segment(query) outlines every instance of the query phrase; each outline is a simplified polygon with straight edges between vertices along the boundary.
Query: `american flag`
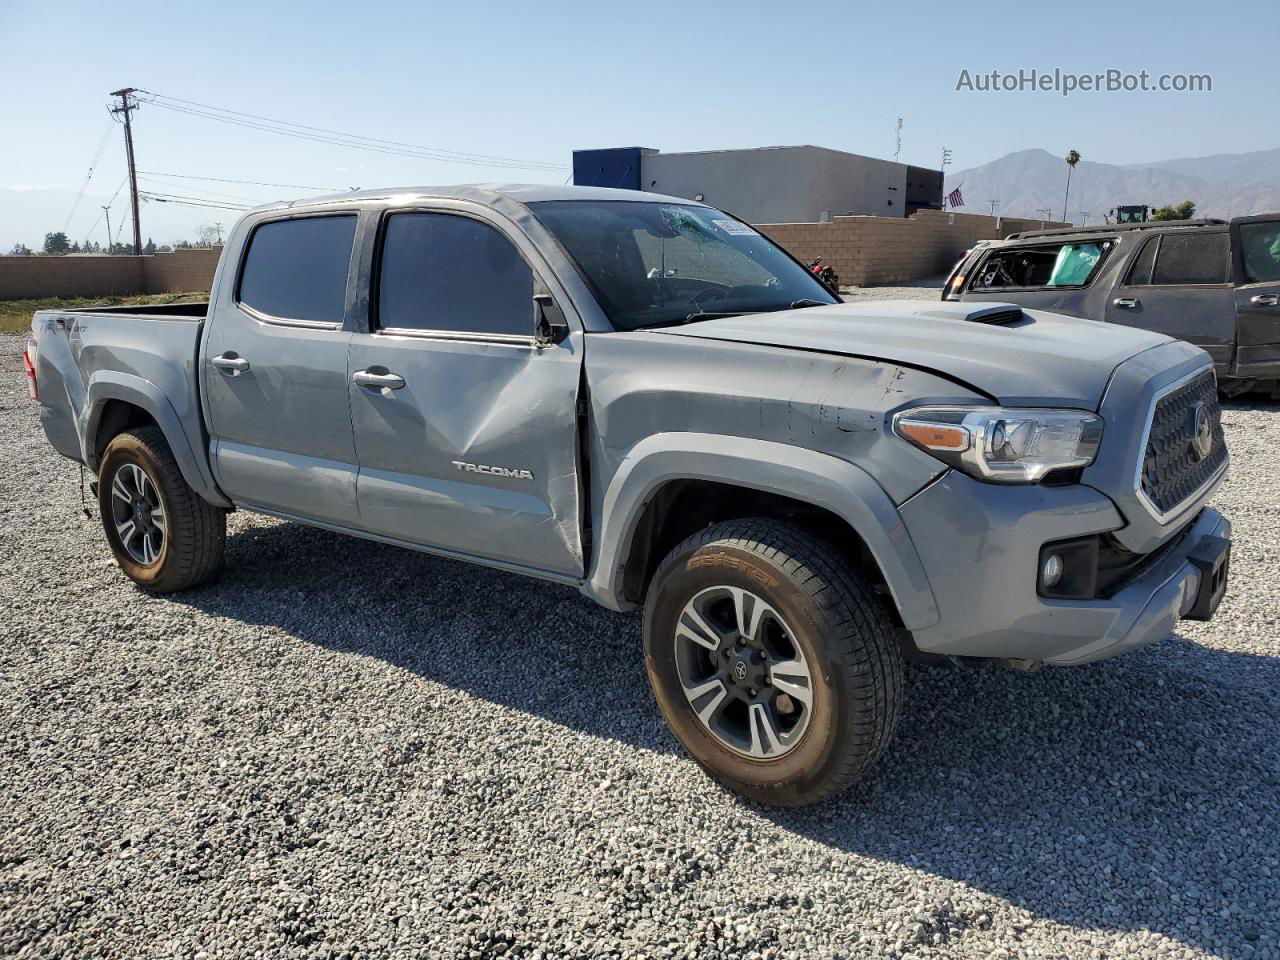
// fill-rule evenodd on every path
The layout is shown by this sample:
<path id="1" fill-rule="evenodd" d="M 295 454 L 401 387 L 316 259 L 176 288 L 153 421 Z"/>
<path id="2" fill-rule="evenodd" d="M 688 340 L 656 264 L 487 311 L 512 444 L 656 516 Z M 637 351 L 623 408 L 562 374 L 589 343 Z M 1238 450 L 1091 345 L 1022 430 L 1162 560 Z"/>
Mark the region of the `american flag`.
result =
<path id="1" fill-rule="evenodd" d="M 947 198 L 949 205 L 953 208 L 964 207 L 964 202 L 960 187 L 958 187 L 949 194 Z"/>

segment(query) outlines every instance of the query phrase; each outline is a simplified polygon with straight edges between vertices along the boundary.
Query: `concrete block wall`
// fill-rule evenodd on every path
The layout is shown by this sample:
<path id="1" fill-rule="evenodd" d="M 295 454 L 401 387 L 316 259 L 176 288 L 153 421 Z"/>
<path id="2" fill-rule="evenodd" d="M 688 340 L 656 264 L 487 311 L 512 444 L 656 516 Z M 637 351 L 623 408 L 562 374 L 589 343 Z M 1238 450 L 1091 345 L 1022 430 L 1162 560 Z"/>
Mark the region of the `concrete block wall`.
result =
<path id="1" fill-rule="evenodd" d="M 221 245 L 210 248 L 180 249 L 172 252 L 141 257 L 147 294 L 193 292 L 211 290 L 213 278 L 222 249 Z"/>
<path id="2" fill-rule="evenodd" d="M 141 257 L 0 256 L 0 299 L 14 299 L 56 297 L 92 297 L 141 293 L 146 288 Z"/>
<path id="3" fill-rule="evenodd" d="M 1043 222 L 1002 217 L 997 230 L 997 218 L 978 215 L 921 210 L 908 219 L 864 216 L 836 217 L 829 223 L 758 224 L 758 229 L 805 263 L 821 257 L 836 270 L 842 285 L 857 286 L 908 282 L 947 273 L 962 253 L 980 239 L 998 239 L 1015 232 L 1040 229 Z M 1044 228 L 1067 225 L 1045 221 Z"/>
<path id="4" fill-rule="evenodd" d="M 180 250 L 148 256 L 64 256 L 0 257 L 0 299 L 100 297 L 104 296 L 196 292 L 210 290 L 221 247 Z"/>

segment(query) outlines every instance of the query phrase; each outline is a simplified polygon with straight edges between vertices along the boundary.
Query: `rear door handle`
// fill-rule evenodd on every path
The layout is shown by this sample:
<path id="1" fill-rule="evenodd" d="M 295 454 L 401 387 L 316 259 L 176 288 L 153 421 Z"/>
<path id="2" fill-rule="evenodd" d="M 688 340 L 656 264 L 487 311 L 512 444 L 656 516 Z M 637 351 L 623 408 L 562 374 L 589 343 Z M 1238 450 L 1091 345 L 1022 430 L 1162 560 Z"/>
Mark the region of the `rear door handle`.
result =
<path id="1" fill-rule="evenodd" d="M 1119 308 L 1128 309 L 1135 309 L 1140 305 L 1140 301 L 1136 298 L 1121 297 L 1113 300 L 1113 305 Z"/>
<path id="2" fill-rule="evenodd" d="M 250 369 L 250 361 L 229 352 L 211 359 L 212 365 L 221 370 L 236 375 Z"/>
<path id="3" fill-rule="evenodd" d="M 353 372 L 352 378 L 353 382 L 361 386 L 373 388 L 398 390 L 405 386 L 405 381 L 403 377 L 392 373 L 377 373 L 366 370 Z"/>
<path id="4" fill-rule="evenodd" d="M 1280 304 L 1280 295 L 1274 294 L 1262 294 L 1251 297 L 1250 301 L 1254 306 L 1269 307 L 1274 307 Z"/>

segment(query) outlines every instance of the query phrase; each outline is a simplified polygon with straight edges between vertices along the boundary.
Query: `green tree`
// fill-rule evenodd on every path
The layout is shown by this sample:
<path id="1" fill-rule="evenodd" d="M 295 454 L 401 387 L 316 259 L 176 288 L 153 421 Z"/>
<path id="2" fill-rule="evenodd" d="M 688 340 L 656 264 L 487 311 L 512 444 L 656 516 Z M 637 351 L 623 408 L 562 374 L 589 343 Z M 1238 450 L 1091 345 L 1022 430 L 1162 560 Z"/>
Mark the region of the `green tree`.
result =
<path id="1" fill-rule="evenodd" d="M 144 254 L 148 255 L 152 255 L 156 253 L 157 248 L 153 240 L 149 236 L 147 242 L 143 249 Z"/>
<path id="2" fill-rule="evenodd" d="M 1193 201 L 1187 200 L 1175 206 L 1168 205 L 1155 209 L 1151 215 L 1154 220 L 1164 221 L 1188 220 L 1193 218 L 1196 206 Z"/>
<path id="3" fill-rule="evenodd" d="M 57 232 L 46 233 L 44 240 L 43 252 L 48 255 L 60 255 L 69 252 L 71 246 L 69 240 L 64 232 Z"/>
<path id="4" fill-rule="evenodd" d="M 1066 185 L 1066 192 L 1064 196 L 1064 203 L 1062 221 L 1066 223 L 1067 208 L 1072 171 L 1077 163 L 1081 160 L 1081 155 L 1076 149 L 1071 149 L 1066 156 L 1065 160 L 1068 165 L 1068 175 Z"/>
<path id="5" fill-rule="evenodd" d="M 15 244 L 8 254 L 11 256 L 29 256 L 33 255 L 32 250 L 24 244 L 20 243 L 15 243 Z"/>

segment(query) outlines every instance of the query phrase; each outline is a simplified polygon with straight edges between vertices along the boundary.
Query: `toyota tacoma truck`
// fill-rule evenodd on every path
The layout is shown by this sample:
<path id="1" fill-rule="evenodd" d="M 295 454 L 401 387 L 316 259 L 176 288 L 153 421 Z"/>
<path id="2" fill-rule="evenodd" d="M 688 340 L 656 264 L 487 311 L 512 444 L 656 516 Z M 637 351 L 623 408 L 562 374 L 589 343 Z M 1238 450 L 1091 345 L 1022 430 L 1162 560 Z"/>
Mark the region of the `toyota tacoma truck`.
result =
<path id="1" fill-rule="evenodd" d="M 1018 668 L 1089 663 L 1164 638 L 1181 618 L 1209 619 L 1226 590 L 1231 525 L 1207 503 L 1228 469 L 1212 360 L 1202 349 L 1158 334 L 994 303 L 847 303 L 752 226 L 704 204 L 628 190 L 535 186 L 374 190 L 259 208 L 241 218 L 225 246 L 207 305 L 43 311 L 34 316 L 26 367 L 50 444 L 91 471 L 106 540 L 125 576 L 155 594 L 194 588 L 220 570 L 228 511 L 247 510 L 562 583 L 615 611 L 643 610 L 643 657 L 657 703 L 690 755 L 721 783 L 766 804 L 818 802 L 863 775 L 889 744 L 900 711 L 904 659 L 1002 661 Z"/>

